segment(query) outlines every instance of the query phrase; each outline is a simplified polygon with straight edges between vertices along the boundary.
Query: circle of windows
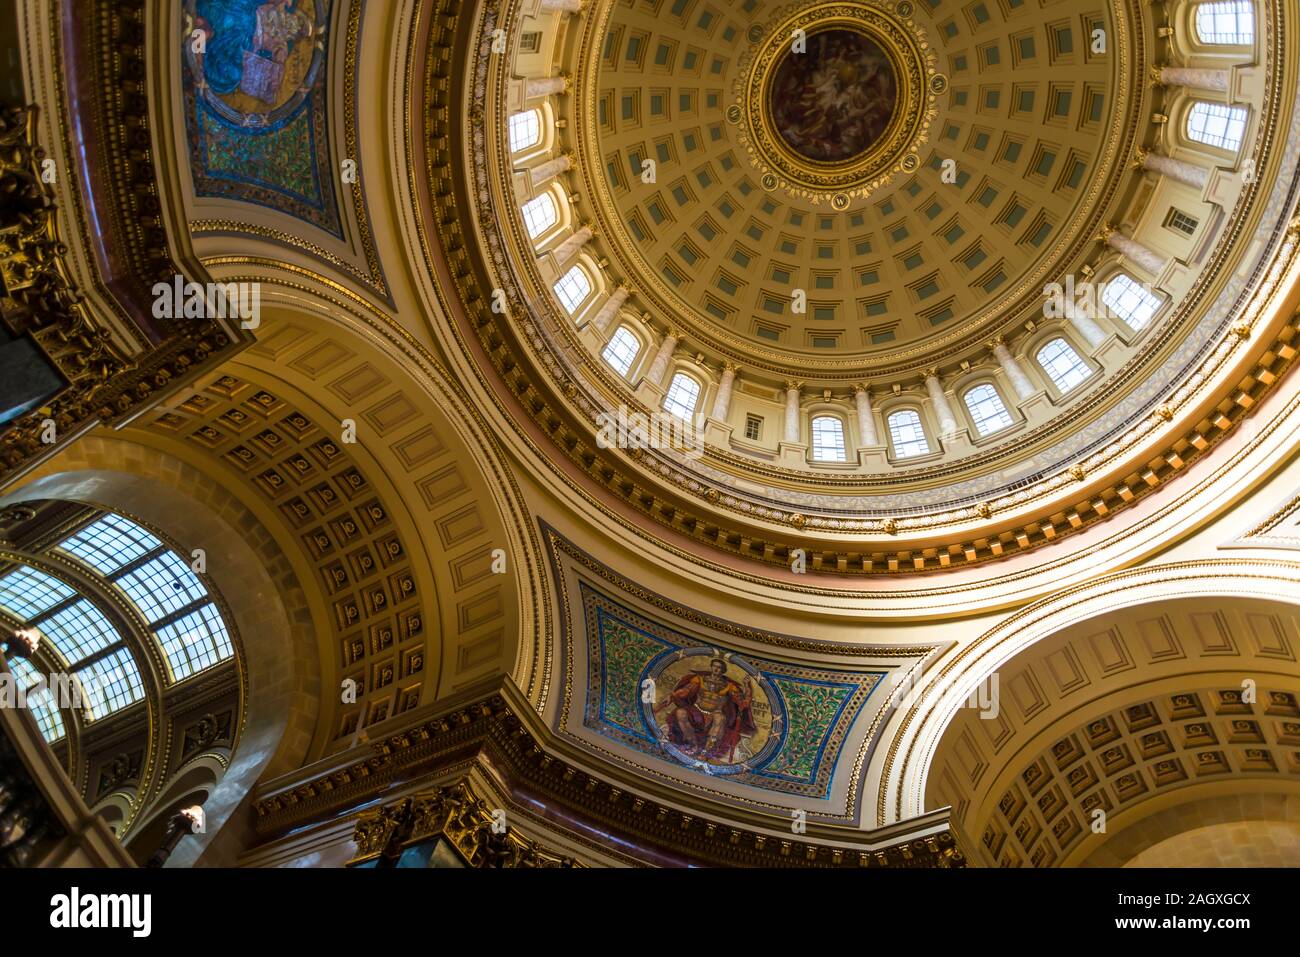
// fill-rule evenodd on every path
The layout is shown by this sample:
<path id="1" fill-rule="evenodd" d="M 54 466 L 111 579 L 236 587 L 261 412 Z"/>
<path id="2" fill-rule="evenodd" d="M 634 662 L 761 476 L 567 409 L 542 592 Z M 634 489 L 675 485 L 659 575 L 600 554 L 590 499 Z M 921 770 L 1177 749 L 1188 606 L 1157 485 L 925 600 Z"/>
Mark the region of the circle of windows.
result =
<path id="1" fill-rule="evenodd" d="M 1185 114 L 1184 130 L 1188 140 L 1228 152 L 1239 152 L 1244 141 L 1250 112 L 1243 106 L 1197 100 L 1191 102 Z M 1254 9 L 1250 0 L 1197 3 L 1193 19 L 1198 41 L 1207 45 L 1250 47 L 1255 42 Z M 1146 328 L 1165 302 L 1133 277 L 1121 271 L 1110 278 L 1100 296 L 1109 314 L 1138 332 Z M 1093 377 L 1094 370 L 1064 338 L 1055 337 L 1038 347 L 1033 358 L 1061 397 Z M 924 456 L 936 451 L 917 409 L 900 409 L 885 417 L 894 460 Z M 979 437 L 985 437 L 1016 424 L 995 387 L 986 383 L 969 388 L 962 397 Z M 597 287 L 586 265 L 578 261 L 551 286 L 559 302 L 576 319 L 592 298 Z M 834 416 L 815 416 L 811 423 L 813 462 L 848 461 L 844 422 Z M 642 352 L 642 340 L 626 325 L 618 325 L 600 354 L 603 360 L 620 375 L 628 379 Z M 534 108 L 512 114 L 506 123 L 512 153 L 532 151 L 544 139 L 544 111 Z M 553 190 L 548 189 L 520 206 L 526 230 L 534 241 L 551 231 L 562 218 Z M 680 371 L 670 381 L 662 406 L 665 411 L 687 419 L 696 414 L 704 384 Z"/>

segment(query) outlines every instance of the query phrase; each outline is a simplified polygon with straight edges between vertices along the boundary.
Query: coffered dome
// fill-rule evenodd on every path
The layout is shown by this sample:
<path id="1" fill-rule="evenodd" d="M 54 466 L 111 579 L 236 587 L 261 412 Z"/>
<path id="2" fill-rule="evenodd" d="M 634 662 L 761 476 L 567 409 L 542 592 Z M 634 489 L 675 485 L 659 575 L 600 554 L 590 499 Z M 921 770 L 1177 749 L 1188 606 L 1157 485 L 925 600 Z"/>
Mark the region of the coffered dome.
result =
<path id="1" fill-rule="evenodd" d="M 1041 307 L 1041 288 L 1092 250 L 1109 205 L 1129 179 L 1123 161 L 1133 146 L 1140 90 L 1115 82 L 1138 48 L 1126 19 L 1109 20 L 1104 6 L 1084 12 L 1026 4 L 981 3 L 964 12 L 920 4 L 745 4 L 724 12 L 701 3 L 610 5 L 600 54 L 573 63 L 581 100 L 575 120 L 591 133 L 575 136 L 590 195 L 578 204 L 608 245 L 611 272 L 635 279 L 646 309 L 733 360 L 784 375 L 854 377 L 935 356 L 1018 324 Z M 1091 30 L 1110 28 L 1108 54 L 1091 52 Z M 812 30 L 805 53 L 795 52 L 796 30 Z M 850 118 L 857 112 L 880 128 L 859 131 Z M 888 98 L 889 111 L 876 119 L 871 98 Z M 849 139 L 870 136 L 870 148 L 855 149 Z M 785 140 L 803 134 L 806 154 Z"/>
<path id="2" fill-rule="evenodd" d="M 0 367 L 0 392 L 0 683 L 16 693 L 0 728 L 0 861 L 363 867 L 788 866 L 827 868 L 1185 862 L 1200 831 L 1199 858 L 1225 864 L 1284 862 L 1300 840 L 1300 391 L 1300 71 L 1298 5 L 1282 0 L 172 0 L 41 0 L 0 13 L 10 102 L 0 95 Z"/>
<path id="3" fill-rule="evenodd" d="M 1292 165 L 1276 141 L 1291 95 L 1271 46 L 1280 34 L 1249 17 L 1237 34 L 1207 26 L 1201 3 L 1165 9 L 1121 2 L 1084 9 L 1007 2 L 716 4 L 692 0 L 578 6 L 565 0 L 545 0 L 539 9 L 517 8 L 519 43 L 478 62 L 483 122 L 474 124 L 470 172 L 495 276 L 478 294 L 532 346 L 516 357 L 556 381 L 560 402 L 598 430 L 614 416 L 670 416 L 688 432 L 686 444 L 605 441 L 618 468 L 666 489 L 649 514 L 702 529 L 711 543 L 781 562 L 797 542 L 754 536 L 754 525 L 793 528 L 839 571 L 942 568 L 1044 543 L 1123 507 L 1224 434 L 1233 417 L 1213 400 L 1249 367 L 1240 317 L 1285 239 Z M 576 431 L 563 438 L 560 451 L 582 459 L 591 443 Z M 1279 24 L 1282 9 L 1262 6 L 1261 23 Z M 494 318 L 479 326 L 490 347 Z"/>

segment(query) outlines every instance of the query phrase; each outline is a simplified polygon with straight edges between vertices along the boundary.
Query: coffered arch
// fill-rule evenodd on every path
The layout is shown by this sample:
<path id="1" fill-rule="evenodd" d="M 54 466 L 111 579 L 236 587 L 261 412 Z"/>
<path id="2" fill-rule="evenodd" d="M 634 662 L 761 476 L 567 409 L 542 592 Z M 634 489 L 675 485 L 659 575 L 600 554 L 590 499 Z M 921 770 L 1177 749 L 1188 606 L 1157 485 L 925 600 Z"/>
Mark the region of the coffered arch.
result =
<path id="1" fill-rule="evenodd" d="M 886 755 L 876 761 L 872 773 L 880 779 L 879 815 L 881 823 L 916 815 L 939 799 L 933 777 L 941 751 L 953 747 L 949 731 L 966 719 L 961 706 L 994 681 L 1005 692 L 1013 659 L 1055 651 L 1049 640 L 1068 641 L 1082 633 L 1107 632 L 1103 619 L 1113 614 L 1140 618 L 1134 610 L 1164 602 L 1208 601 L 1280 603 L 1284 608 L 1293 605 L 1300 576 L 1300 562 L 1261 557 L 1256 559 L 1208 559 L 1159 564 L 1102 575 L 1019 609 L 939 663 L 918 684 L 918 692 L 899 709 L 885 733 L 893 739 Z M 1127 653 L 1128 666 L 1115 669 L 1115 686 L 1104 685 L 1108 678 L 1101 665 L 1092 664 L 1093 674 L 1081 669 L 1080 688 L 1101 682 L 1088 698 L 1162 677 L 1161 667 L 1170 669 L 1169 674 L 1215 671 L 1220 663 L 1217 653 L 1209 654 L 1209 664 L 1196 664 L 1191 656 L 1196 646 L 1187 643 L 1188 650 L 1166 657 Z M 1263 673 L 1290 674 L 1294 683 L 1295 666 L 1269 652 L 1258 667 Z M 1246 654 L 1259 642 L 1242 638 L 1231 645 Z M 1052 708 L 1066 711 L 1066 702 L 1058 693 Z M 1294 652 L 1295 642 L 1278 644 Z M 1089 651 L 1087 660 L 1096 661 L 1097 652 Z M 1073 714 L 1079 709 L 1072 700 L 1068 705 Z M 1058 712 L 1034 710 L 1034 715 Z"/>
<path id="2" fill-rule="evenodd" d="M 1300 795 L 1246 792 L 1226 782 L 1216 786 L 1223 793 L 1174 805 L 1152 814 L 1117 833 L 1078 863 L 1085 867 L 1292 866 L 1300 857 Z"/>
<path id="3" fill-rule="evenodd" d="M 1202 597 L 1186 591 L 1179 596 L 1134 605 L 1076 622 L 1032 645 L 983 678 L 994 685 L 999 705 L 991 713 L 960 707 L 945 728 L 926 777 L 926 806 L 950 805 L 972 851 L 992 866 L 1050 866 L 1080 862 L 1114 835 L 1150 814 L 1216 794 L 1216 785 L 1230 777 L 1235 793 L 1300 794 L 1300 685 L 1295 665 L 1300 649 L 1300 618 L 1295 603 L 1249 597 Z"/>
<path id="4" fill-rule="evenodd" d="M 335 299 L 329 290 L 277 277 L 262 284 L 266 310 L 257 343 L 228 368 L 256 377 L 274 376 L 282 388 L 317 406 L 319 420 L 340 435 L 347 420 L 355 429 L 355 443 L 342 445 L 343 452 L 365 461 L 390 502 L 403 504 L 391 514 L 412 556 L 410 565 L 430 582 L 438 603 L 430 608 L 429 657 L 425 667 L 437 670 L 425 678 L 419 703 L 442 697 L 499 669 L 513 676 L 520 688 L 540 702 L 548 688 L 543 563 L 514 478 L 501 458 L 496 439 L 434 356 L 353 299 Z"/>
<path id="5" fill-rule="evenodd" d="M 381 369 L 330 337 L 310 338 L 303 327 L 293 327 L 305 336 L 291 344 L 284 338 L 232 365 L 206 392 L 219 396 L 214 403 L 181 401 L 152 422 L 154 433 L 168 429 L 179 441 L 209 443 L 208 456 L 237 472 L 277 513 L 312 564 L 311 584 L 319 589 L 326 627 L 319 636 L 324 688 L 342 689 L 322 695 L 341 702 L 316 730 L 316 752 L 344 747 L 356 734 L 453 689 L 457 683 L 514 657 L 516 617 L 512 588 L 491 573 L 492 551 L 502 540 L 474 493 L 479 478 L 467 472 L 468 457 L 448 449 L 453 437 L 433 425 Z M 253 394 L 275 396 L 277 425 L 259 421 L 249 430 L 230 420 Z M 321 384 L 310 399 L 294 385 L 314 378 Z M 347 442 L 345 429 L 355 429 L 356 444 Z"/>

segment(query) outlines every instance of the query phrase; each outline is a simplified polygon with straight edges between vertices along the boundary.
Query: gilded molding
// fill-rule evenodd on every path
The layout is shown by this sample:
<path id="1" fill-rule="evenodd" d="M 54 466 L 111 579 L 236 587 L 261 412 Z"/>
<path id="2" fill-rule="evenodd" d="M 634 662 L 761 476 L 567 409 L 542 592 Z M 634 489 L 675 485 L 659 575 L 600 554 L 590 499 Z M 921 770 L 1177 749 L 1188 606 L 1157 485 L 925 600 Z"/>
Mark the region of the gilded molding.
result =
<path id="1" fill-rule="evenodd" d="M 229 353 L 234 341 L 218 321 L 190 320 L 168 323 L 164 340 L 147 352 L 131 355 L 93 314 L 70 279 L 62 261 L 66 249 L 58 234 L 58 210 L 52 190 L 43 182 L 38 167 L 45 154 L 35 143 L 35 107 L 21 108 L 0 105 L 0 142 L 7 154 L 0 162 L 0 180 L 11 199 L 0 221 L 0 274 L 3 278 L 0 315 L 13 333 L 31 335 L 71 384 L 46 406 L 23 415 L 5 431 L 0 456 L 0 487 L 13 481 L 18 475 L 94 424 L 117 422 L 146 406 Z M 141 271 L 137 276 L 143 283 L 151 270 L 153 279 L 169 282 L 177 271 L 168 257 L 165 233 L 160 239 L 147 223 L 162 229 L 156 216 L 142 217 L 135 230 L 142 242 L 158 243 L 149 251 L 128 248 L 123 251 Z M 143 159 L 128 165 L 138 176 L 152 176 L 152 166 Z M 120 199 L 131 208 L 144 200 L 130 192 L 130 178 Z M 47 441 L 46 421 L 54 422 L 57 442 Z"/>
<path id="2" fill-rule="evenodd" d="M 354 832 L 357 853 L 348 863 L 353 865 L 374 859 L 391 866 L 407 846 L 441 838 L 450 844 L 470 868 L 570 868 L 580 866 L 574 859 L 553 853 L 537 842 L 523 838 L 510 829 L 500 831 L 489 804 L 466 782 L 417 793 L 396 803 L 359 815 Z"/>
<path id="3" fill-rule="evenodd" d="M 365 181 L 357 137 L 357 68 L 365 0 L 350 0 L 348 11 L 343 59 L 343 132 L 344 158 L 355 159 L 358 173 L 350 186 L 352 209 L 358 236 L 358 244 L 366 265 L 365 271 L 299 234 L 259 224 L 227 219 L 195 219 L 190 222 L 191 233 L 196 236 L 207 234 L 248 234 L 291 248 L 297 249 L 333 267 L 374 293 L 386 304 L 392 305 L 391 294 L 375 245 L 364 186 Z"/>
<path id="4" fill-rule="evenodd" d="M 668 495 L 648 494 L 638 476 L 625 472 L 626 458 L 593 449 L 583 430 L 558 409 L 550 406 L 513 355 L 510 344 L 518 332 L 484 309 L 474 321 L 483 345 L 502 377 L 557 445 L 604 487 L 613 490 L 640 511 L 725 551 L 773 564 L 785 564 L 790 549 L 803 546 L 770 530 L 759 532 L 718 519 L 717 510 L 758 522 L 796 526 L 803 533 L 876 535 L 886 530 L 879 519 L 830 518 L 742 501 L 685 472 L 652 451 L 639 458 L 689 500 L 694 496 L 716 507 L 713 512 L 701 512 Z M 994 512 L 1020 511 L 1036 498 L 1054 499 L 1051 512 L 1017 527 L 1002 527 L 993 538 L 984 530 L 966 532 L 973 538 L 907 549 L 893 545 L 888 551 L 868 541 L 855 549 L 831 548 L 814 552 L 814 569 L 854 574 L 917 572 L 993 559 L 1062 537 L 1130 503 L 1153 486 L 1149 479 L 1134 486 L 1089 489 L 1060 516 L 1062 490 L 1074 490 L 1078 480 L 1067 471 L 990 503 Z M 454 236 L 462 227 L 448 154 L 430 143 L 427 153 L 431 181 L 443 184 L 434 191 L 445 199 L 435 204 L 436 219 L 449 234 L 453 276 L 469 308 L 480 308 L 487 300 L 464 243 Z M 535 329 L 525 329 L 533 354 L 565 386 L 563 392 L 581 408 L 581 417 L 594 419 L 599 409 L 549 352 L 548 336 Z M 912 516 L 897 520 L 897 533 L 932 536 L 936 530 L 973 521 L 979 512 L 972 508 L 946 512 L 927 518 Z M 1162 471 L 1177 471 L 1190 459 L 1186 448 L 1201 450 L 1225 431 L 1216 425 L 1209 436 L 1194 430 L 1176 439 L 1165 451 L 1166 466 L 1151 474 L 1159 484 Z M 486 160 L 482 109 L 474 107 L 471 150 L 480 164 Z M 511 317 L 531 316 L 516 288 L 505 282 Z M 472 81 L 480 103 L 488 88 L 488 66 L 480 59 Z M 1086 464 L 1089 474 L 1124 450 L 1114 443 Z M 1147 441 L 1152 425 L 1130 430 L 1121 441 L 1130 446 Z M 426 82 L 449 88 L 455 80 L 437 73 L 426 63 Z M 1211 369 L 1231 358 L 1231 347 L 1222 347 L 1210 357 Z M 481 221 L 490 220 L 489 201 L 479 194 Z M 492 233 L 486 239 L 494 257 L 500 254 L 501 245 Z M 1236 409 L 1215 421 L 1231 427 Z M 1186 386 L 1173 400 L 1180 404 L 1192 395 Z M 496 23 L 497 12 L 488 8 L 485 23 Z M 449 90 L 439 95 L 443 102 L 456 101 Z M 1206 371 L 1191 381 L 1205 382 Z"/>
<path id="5" fill-rule="evenodd" d="M 518 694 L 509 688 L 427 717 L 371 746 L 369 756 L 317 772 L 308 769 L 301 780 L 253 797 L 257 833 L 267 838 L 313 823 L 330 820 L 376 798 L 399 782 L 421 775 L 434 776 L 443 768 L 463 774 L 466 754 L 481 748 L 498 773 L 506 776 L 510 793 L 530 793 L 549 807 L 565 808 L 573 823 L 565 831 L 624 834 L 627 847 L 640 848 L 648 858 L 660 849 L 689 861 L 718 866 L 813 867 L 965 867 L 966 859 L 944 817 L 927 815 L 917 828 L 895 828 L 879 834 L 812 823 L 799 839 L 788 830 L 768 832 L 741 822 L 711 817 L 679 804 L 644 796 L 585 770 L 582 766 L 546 750 L 515 702 Z M 394 810 L 384 815 L 368 814 L 362 835 L 365 855 L 373 857 L 402 822 Z M 429 816 L 435 826 L 442 811 Z M 540 827 L 557 826 L 542 820 Z"/>
<path id="6" fill-rule="evenodd" d="M 904 18 L 897 18 L 892 4 L 835 0 L 810 7 L 793 8 L 772 20 L 764 30 L 765 34 L 742 59 L 732 107 L 726 117 L 738 127 L 739 140 L 765 189 L 782 189 L 818 205 L 827 200 L 834 209 L 847 209 L 852 198 L 863 198 L 898 174 L 915 169 L 919 162 L 914 152 L 926 141 L 937 110 L 937 96 L 947 85 L 937 68 L 938 59 L 923 31 Z M 796 30 L 807 34 L 830 27 L 850 28 L 871 37 L 889 57 L 898 87 L 898 100 L 889 124 L 878 141 L 862 156 L 841 164 L 813 164 L 789 151 L 772 122 L 766 85 Z"/>

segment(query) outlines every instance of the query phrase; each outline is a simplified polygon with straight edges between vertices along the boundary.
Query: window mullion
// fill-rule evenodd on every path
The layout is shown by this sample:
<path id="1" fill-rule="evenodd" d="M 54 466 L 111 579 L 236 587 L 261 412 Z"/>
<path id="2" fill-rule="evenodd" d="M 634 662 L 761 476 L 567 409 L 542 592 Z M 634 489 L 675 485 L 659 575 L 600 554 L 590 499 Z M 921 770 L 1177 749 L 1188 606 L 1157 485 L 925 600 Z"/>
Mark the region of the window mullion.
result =
<path id="1" fill-rule="evenodd" d="M 113 584 L 118 584 L 120 578 L 154 560 L 170 550 L 167 545 L 163 544 L 128 563 L 107 577 Z"/>
<path id="2" fill-rule="evenodd" d="M 89 667 L 118 650 L 126 648 L 130 652 L 125 638 L 120 638 L 118 641 L 80 660 L 75 664 L 69 663 L 68 667 L 74 671 L 80 671 Z"/>
<path id="3" fill-rule="evenodd" d="M 69 598 L 65 599 L 29 620 L 27 622 L 28 626 L 40 628 L 40 622 L 44 621 L 65 610 L 80 601 L 84 597 L 80 592 L 75 592 Z"/>
<path id="4" fill-rule="evenodd" d="M 170 625 L 205 606 L 211 602 L 211 595 L 206 595 L 166 615 L 154 622 L 150 623 L 150 629 L 155 632 L 166 626 Z"/>

